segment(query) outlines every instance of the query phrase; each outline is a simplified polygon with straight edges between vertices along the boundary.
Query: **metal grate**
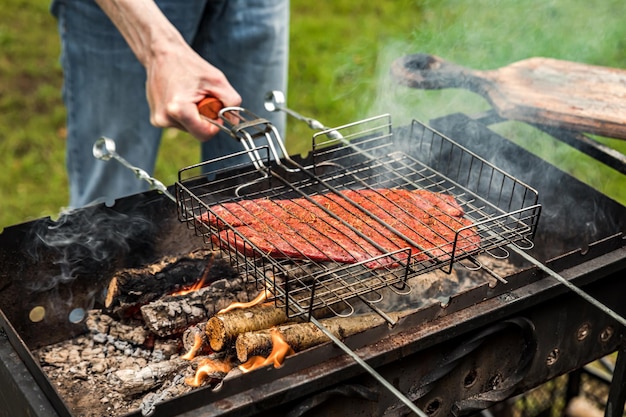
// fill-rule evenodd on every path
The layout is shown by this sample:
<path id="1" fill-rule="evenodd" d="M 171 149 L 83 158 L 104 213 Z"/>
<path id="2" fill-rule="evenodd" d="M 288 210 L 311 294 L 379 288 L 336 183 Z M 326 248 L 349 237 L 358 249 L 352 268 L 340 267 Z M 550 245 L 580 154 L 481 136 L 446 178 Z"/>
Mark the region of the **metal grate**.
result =
<path id="1" fill-rule="evenodd" d="M 327 308 L 338 315 L 348 315 L 355 311 L 352 300 L 358 298 L 373 307 L 382 297 L 380 290 L 387 288 L 399 293 L 409 292 L 405 284 L 408 277 L 439 268 L 450 270 L 454 262 L 466 260 L 476 267 L 475 254 L 488 252 L 498 257 L 508 256 L 504 246 L 512 243 L 524 248 L 530 248 L 540 212 L 536 191 L 432 129 L 416 121 L 405 133 L 394 135 L 389 115 L 384 115 L 314 134 L 310 165 L 302 165 L 288 157 L 278 159 L 272 141 L 279 140 L 274 129 L 263 120 L 246 122 L 246 129 L 232 129 L 248 150 L 232 157 L 250 156 L 254 164 L 239 165 L 236 175 L 223 176 L 213 165 L 224 162 L 228 157 L 181 169 L 176 189 L 180 220 L 185 222 L 214 249 L 220 249 L 231 256 L 233 263 L 262 289 L 269 290 L 278 306 L 286 309 L 289 316 L 309 314 L 320 308 Z M 395 200 L 381 205 L 380 200 L 386 198 L 382 190 L 426 191 L 452 197 L 464 213 L 464 220 L 447 233 L 419 218 L 419 210 L 408 210 Z M 324 261 L 333 250 L 323 246 L 330 231 L 345 237 L 348 245 L 374 246 L 378 251 L 363 251 L 368 255 L 342 261 Z M 289 219 L 295 207 L 319 217 L 303 226 L 310 232 L 305 233 Z M 406 245 L 379 245 L 381 237 L 373 237 L 370 228 L 386 236 L 389 240 L 406 242 Z M 261 242 L 264 236 L 279 236 L 271 252 Z M 366 201 L 353 201 L 349 189 L 369 193 Z M 329 209 L 328 201 L 338 202 L 348 214 L 337 216 L 337 209 Z M 270 146 L 254 147 L 253 142 L 258 136 L 270 140 Z M 263 232 L 252 236 L 248 232 L 254 224 L 263 223 Z M 365 218 L 365 231 L 348 218 Z M 391 206 L 398 216 L 391 218 L 384 209 Z"/>

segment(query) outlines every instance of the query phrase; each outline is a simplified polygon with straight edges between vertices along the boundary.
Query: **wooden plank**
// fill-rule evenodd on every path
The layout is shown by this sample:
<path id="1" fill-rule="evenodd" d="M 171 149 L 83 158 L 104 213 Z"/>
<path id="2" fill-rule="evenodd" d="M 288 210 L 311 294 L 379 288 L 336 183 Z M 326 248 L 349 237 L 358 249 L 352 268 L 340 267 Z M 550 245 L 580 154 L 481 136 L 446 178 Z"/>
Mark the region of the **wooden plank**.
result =
<path id="1" fill-rule="evenodd" d="M 403 56 L 392 64 L 392 74 L 399 83 L 415 88 L 427 89 L 464 88 L 477 93 L 486 98 L 502 118 L 546 125 L 626 140 L 626 70 L 540 57 L 529 58 L 494 70 L 474 70 L 448 62 L 436 56 L 424 54 Z"/>

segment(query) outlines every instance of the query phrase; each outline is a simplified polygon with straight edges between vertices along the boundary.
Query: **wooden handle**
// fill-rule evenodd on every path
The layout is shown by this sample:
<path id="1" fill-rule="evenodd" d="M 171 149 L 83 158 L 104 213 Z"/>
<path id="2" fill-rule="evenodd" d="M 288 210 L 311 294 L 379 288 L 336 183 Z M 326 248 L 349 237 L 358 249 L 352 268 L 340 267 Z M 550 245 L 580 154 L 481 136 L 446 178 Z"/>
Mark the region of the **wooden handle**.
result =
<path id="1" fill-rule="evenodd" d="M 475 91 L 481 91 L 481 88 L 487 80 L 483 72 L 471 70 L 465 67 L 448 62 L 437 56 L 426 54 L 414 54 L 401 57 L 393 62 L 391 68 L 391 73 L 395 80 L 401 84 L 414 88 L 425 89 L 466 88 Z"/>
<path id="2" fill-rule="evenodd" d="M 199 113 L 210 119 L 217 119 L 219 111 L 224 107 L 223 103 L 218 99 L 214 97 L 209 96 L 201 100 L 197 105 Z"/>

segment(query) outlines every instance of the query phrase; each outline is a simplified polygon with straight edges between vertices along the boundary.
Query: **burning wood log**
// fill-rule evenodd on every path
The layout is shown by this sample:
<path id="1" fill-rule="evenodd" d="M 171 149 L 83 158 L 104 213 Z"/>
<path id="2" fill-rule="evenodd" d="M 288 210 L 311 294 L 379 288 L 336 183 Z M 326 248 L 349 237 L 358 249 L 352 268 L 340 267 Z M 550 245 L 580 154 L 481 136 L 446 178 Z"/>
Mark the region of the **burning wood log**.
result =
<path id="1" fill-rule="evenodd" d="M 284 339 L 276 327 L 269 330 L 271 341 L 272 350 L 267 357 L 259 356 L 254 356 L 244 363 L 240 364 L 238 368 L 243 372 L 248 372 L 270 364 L 277 368 L 281 367 L 286 357 L 294 354 L 295 352 Z"/>
<path id="2" fill-rule="evenodd" d="M 288 318 L 284 310 L 274 306 L 274 304 L 269 303 L 251 307 L 244 309 L 237 309 L 216 315 L 210 318 L 207 323 L 206 331 L 210 346 L 213 350 L 218 352 L 223 350 L 231 344 L 239 334 L 262 329 L 267 329 L 273 326 L 286 322 Z"/>
<path id="3" fill-rule="evenodd" d="M 146 326 L 150 331 L 159 336 L 164 337 L 184 332 L 188 327 L 204 321 L 229 304 L 247 299 L 244 282 L 241 277 L 227 279 L 222 279 L 207 287 L 184 294 L 166 296 L 140 307 L 140 311 Z"/>
<path id="4" fill-rule="evenodd" d="M 209 380 L 222 381 L 232 367 L 230 360 L 219 355 L 199 356 L 190 361 L 179 357 L 164 361 L 152 363 L 140 368 L 130 368 L 120 369 L 109 375 L 108 382 L 118 392 L 128 396 L 132 396 L 154 390 L 162 385 L 166 385 L 169 381 L 178 380 L 179 385 L 185 385 L 189 387 L 197 387 Z M 172 388 L 176 391 L 180 389 Z"/>
<path id="5" fill-rule="evenodd" d="M 119 271 L 109 282 L 105 303 L 105 310 L 110 314 L 114 314 L 122 318 L 131 317 L 138 312 L 140 306 L 150 302 L 164 295 L 187 289 L 195 284 L 197 288 L 208 285 L 219 279 L 233 279 L 238 275 L 229 262 L 213 251 L 202 249 L 180 256 L 165 256 L 157 262 L 142 268 L 132 268 Z"/>
<path id="6" fill-rule="evenodd" d="M 278 331 L 283 340 L 296 352 L 330 341 L 328 337 L 314 324 L 310 322 L 280 325 L 274 328 L 247 332 L 239 334 L 235 343 L 238 360 L 243 363 L 247 362 L 252 356 L 266 356 L 272 351 L 272 331 Z M 344 338 L 381 325 L 385 323 L 385 319 L 377 313 L 363 314 L 346 317 L 334 317 L 320 320 L 320 323 L 334 335 L 339 338 Z M 396 320 L 410 313 L 408 312 L 396 312 L 388 315 Z"/>
<path id="7" fill-rule="evenodd" d="M 203 321 L 186 329 L 183 334 L 182 338 L 183 348 L 190 356 L 194 356 L 205 353 L 211 353 L 207 336 L 205 331 L 206 327 L 206 321 Z"/>
<path id="8" fill-rule="evenodd" d="M 219 355 L 212 355 L 215 357 L 206 357 L 196 360 L 197 366 L 195 375 L 193 377 L 185 378 L 185 384 L 193 387 L 197 387 L 205 383 L 207 380 L 212 381 L 222 381 L 230 371 L 232 368 L 231 358 L 227 358 L 219 357 Z"/>

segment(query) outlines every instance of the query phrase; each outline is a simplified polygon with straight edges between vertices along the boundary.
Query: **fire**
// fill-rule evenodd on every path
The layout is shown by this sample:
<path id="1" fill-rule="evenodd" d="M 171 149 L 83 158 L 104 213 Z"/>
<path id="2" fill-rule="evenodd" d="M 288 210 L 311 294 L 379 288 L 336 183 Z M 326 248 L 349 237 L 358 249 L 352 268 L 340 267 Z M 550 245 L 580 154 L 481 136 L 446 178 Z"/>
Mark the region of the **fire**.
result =
<path id="1" fill-rule="evenodd" d="M 185 384 L 194 387 L 198 387 L 203 383 L 206 378 L 214 378 L 223 379 L 223 375 L 225 375 L 232 369 L 232 365 L 229 360 L 223 362 L 207 358 L 200 361 L 194 377 L 185 378 Z"/>
<path id="2" fill-rule="evenodd" d="M 174 292 L 169 295 L 176 296 L 183 296 L 187 294 L 191 293 L 200 289 L 204 286 L 205 279 L 205 275 L 203 277 L 191 286 L 175 292 Z"/>
<path id="3" fill-rule="evenodd" d="M 191 293 L 200 289 L 204 287 L 204 285 L 207 280 L 213 263 L 211 259 L 207 264 L 202 275 L 200 279 L 191 286 L 175 292 L 174 292 L 169 295 L 176 296 L 182 296 Z"/>
<path id="4" fill-rule="evenodd" d="M 232 303 L 225 308 L 220 310 L 217 314 L 221 314 L 235 309 L 242 309 L 252 307 L 258 304 L 260 304 L 266 300 L 271 296 L 271 292 L 267 289 L 263 291 L 256 297 L 251 301 L 246 303 L 236 302 Z"/>
<path id="5" fill-rule="evenodd" d="M 240 370 L 245 373 L 253 370 L 273 363 L 275 368 L 281 367 L 286 357 L 294 354 L 294 351 L 284 339 L 277 329 L 272 329 L 270 330 L 272 342 L 272 350 L 268 357 L 264 358 L 260 356 L 254 356 L 244 363 L 238 366 Z"/>
<path id="6" fill-rule="evenodd" d="M 200 334 L 195 334 L 194 339 L 194 343 L 193 345 L 186 354 L 181 357 L 183 359 L 188 360 L 192 360 L 196 355 L 198 351 L 202 346 L 203 341 L 202 340 L 202 336 L 201 338 Z"/>

